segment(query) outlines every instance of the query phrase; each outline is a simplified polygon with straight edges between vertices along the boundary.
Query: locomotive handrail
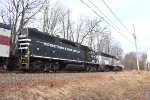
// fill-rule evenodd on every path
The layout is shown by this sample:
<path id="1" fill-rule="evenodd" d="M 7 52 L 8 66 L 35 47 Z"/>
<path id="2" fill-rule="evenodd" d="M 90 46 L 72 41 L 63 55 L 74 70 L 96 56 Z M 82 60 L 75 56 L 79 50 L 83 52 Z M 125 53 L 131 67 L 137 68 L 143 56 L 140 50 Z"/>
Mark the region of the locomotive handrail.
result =
<path id="1" fill-rule="evenodd" d="M 20 47 L 17 49 L 28 49 L 28 47 Z"/>
<path id="2" fill-rule="evenodd" d="M 32 45 L 29 43 L 19 43 L 19 45 Z"/>
<path id="3" fill-rule="evenodd" d="M 19 39 L 18 41 L 20 42 L 21 41 L 31 41 L 31 39 Z"/>
<path id="4" fill-rule="evenodd" d="M 17 37 L 22 38 L 28 37 L 25 35 L 20 35 Z"/>

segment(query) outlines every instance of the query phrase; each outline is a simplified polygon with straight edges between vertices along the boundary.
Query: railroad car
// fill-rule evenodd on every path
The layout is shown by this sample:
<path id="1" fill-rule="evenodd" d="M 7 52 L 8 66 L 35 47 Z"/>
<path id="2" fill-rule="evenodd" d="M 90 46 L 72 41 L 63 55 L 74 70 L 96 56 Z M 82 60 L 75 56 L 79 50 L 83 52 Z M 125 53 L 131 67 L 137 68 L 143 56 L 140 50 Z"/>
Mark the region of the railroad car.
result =
<path id="1" fill-rule="evenodd" d="M 97 52 L 96 57 L 97 55 L 97 62 L 101 67 L 103 72 L 104 71 L 122 71 L 123 70 L 123 66 L 120 62 L 120 61 L 117 57 L 101 52 Z"/>
<path id="2" fill-rule="evenodd" d="M 8 25 L 1 23 L 0 24 L 0 66 L 2 66 L 6 65 L 7 61 L 8 57 L 9 59 L 10 54 L 10 50 L 11 36 L 11 27 Z"/>

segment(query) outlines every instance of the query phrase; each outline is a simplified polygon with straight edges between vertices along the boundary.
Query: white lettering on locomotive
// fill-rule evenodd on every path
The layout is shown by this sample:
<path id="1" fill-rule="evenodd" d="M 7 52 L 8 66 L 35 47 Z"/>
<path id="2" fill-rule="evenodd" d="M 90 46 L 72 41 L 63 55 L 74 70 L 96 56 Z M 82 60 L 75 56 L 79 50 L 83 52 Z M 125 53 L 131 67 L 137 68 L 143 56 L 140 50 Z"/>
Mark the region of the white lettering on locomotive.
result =
<path id="1" fill-rule="evenodd" d="M 44 42 L 38 41 L 36 42 L 41 43 L 45 46 L 46 46 L 59 49 L 68 51 L 76 53 L 80 53 L 80 51 L 78 50 L 72 49 L 70 48 L 57 45 Z"/>

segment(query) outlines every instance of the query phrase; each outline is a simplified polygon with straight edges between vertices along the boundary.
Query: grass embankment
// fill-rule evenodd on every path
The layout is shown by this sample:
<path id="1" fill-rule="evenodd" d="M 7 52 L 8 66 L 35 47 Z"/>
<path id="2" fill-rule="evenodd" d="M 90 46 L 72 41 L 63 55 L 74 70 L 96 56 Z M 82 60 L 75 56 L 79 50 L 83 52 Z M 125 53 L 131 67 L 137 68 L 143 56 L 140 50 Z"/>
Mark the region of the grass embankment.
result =
<path id="1" fill-rule="evenodd" d="M 12 99 L 17 100 L 15 99 L 32 100 L 50 100 L 54 99 L 59 100 L 86 100 L 132 100 L 147 100 L 148 95 L 148 91 L 150 88 L 150 73 L 148 72 L 141 72 L 141 74 L 137 74 L 137 72 L 133 71 L 131 72 L 122 72 L 116 73 L 112 72 L 108 73 L 92 73 L 86 74 L 88 73 L 82 74 L 80 73 L 75 75 L 76 78 L 68 78 L 60 77 L 60 76 L 51 80 L 34 81 L 33 83 L 28 86 L 23 87 L 18 90 L 5 94 L 3 99 Z"/>

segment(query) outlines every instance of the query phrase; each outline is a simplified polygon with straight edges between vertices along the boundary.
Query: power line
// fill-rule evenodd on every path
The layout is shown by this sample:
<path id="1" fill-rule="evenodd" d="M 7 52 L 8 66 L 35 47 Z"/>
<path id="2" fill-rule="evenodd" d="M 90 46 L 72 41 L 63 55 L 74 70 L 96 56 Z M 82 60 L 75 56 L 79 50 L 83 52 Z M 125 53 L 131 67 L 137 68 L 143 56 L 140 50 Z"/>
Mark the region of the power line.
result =
<path id="1" fill-rule="evenodd" d="M 120 31 L 119 33 L 122 32 L 91 0 L 88 0 L 98 11 L 101 12 L 101 13 L 108 21 L 111 22 L 109 23 L 110 26 L 110 23 L 115 26 Z M 123 23 L 116 15 L 106 3 L 104 0 L 102 0 L 104 4 L 109 8 L 109 9 L 113 14 L 124 27 L 128 31 L 128 33 L 130 33 L 131 35 L 133 35 L 127 28 Z M 138 42 L 138 39 L 137 42 L 138 42 L 139 48 L 141 52 L 144 52 L 143 49 L 141 49 L 140 43 Z M 98 13 L 95 10 L 94 12 Z M 119 32 L 113 27 L 116 31 Z M 102 20 L 107 21 L 105 19 Z M 88 5 L 86 4 L 86 5 Z M 90 8 L 91 9 L 91 7 Z M 129 41 L 131 41 L 129 40 Z M 85 3 L 85 2 L 84 3 Z M 89 7 L 89 6 L 88 6 Z M 93 9 L 92 9 L 93 10 Z M 122 34 L 123 35 L 123 34 Z M 124 36 L 123 37 L 124 37 Z M 126 37 L 125 37 L 126 38 Z"/>
<path id="2" fill-rule="evenodd" d="M 116 15 L 107 4 L 104 0 L 101 1 L 107 6 L 107 7 L 116 18 L 117 20 L 118 18 L 118 20 L 128 32 L 129 33 L 133 35 L 133 33 L 131 33 L 128 29 L 123 23 Z"/>
<path id="3" fill-rule="evenodd" d="M 137 47 L 138 45 L 138 50 L 142 52 L 145 52 L 142 48 L 138 39 L 136 37 Z M 133 26 L 134 26 L 134 25 L 133 24 Z M 134 31 L 135 31 L 135 30 L 134 29 Z M 134 34 L 133 35 L 134 37 Z"/>
<path id="4" fill-rule="evenodd" d="M 132 35 L 133 35 L 123 23 L 112 10 L 104 0 L 101 1 L 107 6 L 107 7 L 116 18 L 122 25 L 128 32 L 129 33 Z M 141 49 L 141 45 L 139 48 L 143 53 L 143 50 Z"/>
<path id="5" fill-rule="evenodd" d="M 87 4 L 82 0 L 79 0 L 83 3 L 89 8 L 96 14 L 109 25 L 119 33 L 126 39 L 132 43 L 134 42 L 130 40 L 119 31 L 106 20 L 94 10 Z"/>
<path id="6" fill-rule="evenodd" d="M 97 8 L 97 10 L 101 12 L 101 15 L 102 13 L 104 17 L 113 25 L 121 32 L 123 33 L 111 20 L 98 8 L 91 0 L 87 0 L 96 8 Z"/>
<path id="7" fill-rule="evenodd" d="M 109 22 L 106 21 L 104 18 L 102 17 L 95 11 L 91 7 L 89 7 L 89 5 L 86 4 L 90 9 L 92 9 L 92 11 L 96 12 L 97 15 L 100 16 L 101 18 L 103 18 L 104 21 L 106 21 L 109 25 L 112 26 L 119 34 L 120 32 L 123 32 L 91 0 L 88 0 L 98 11 L 101 12 L 101 14 L 106 18 L 106 17 Z M 120 31 L 119 33 L 117 30 L 112 26 L 113 24 Z M 141 49 L 141 46 L 139 46 L 139 48 L 142 53 L 144 51 Z M 122 36 L 127 39 L 125 36 L 123 36 L 123 33 L 121 34 Z M 128 39 L 130 42 L 133 42 L 130 40 Z M 112 24 L 112 25 L 110 25 L 110 23 Z M 83 2 L 85 4 L 85 2 Z M 125 26 L 124 24 L 121 22 Z M 131 32 L 130 34 L 132 34 Z M 118 18 L 118 19 L 120 19 Z M 122 21 L 120 20 L 120 21 Z M 109 23 L 109 22 L 111 22 Z M 128 29 L 126 28 L 128 30 Z M 139 41 L 137 40 L 137 41 Z"/>
<path id="8" fill-rule="evenodd" d="M 141 52 L 145 52 L 145 50 L 143 50 L 141 45 L 140 44 L 139 40 L 137 40 L 138 46 Z"/>

